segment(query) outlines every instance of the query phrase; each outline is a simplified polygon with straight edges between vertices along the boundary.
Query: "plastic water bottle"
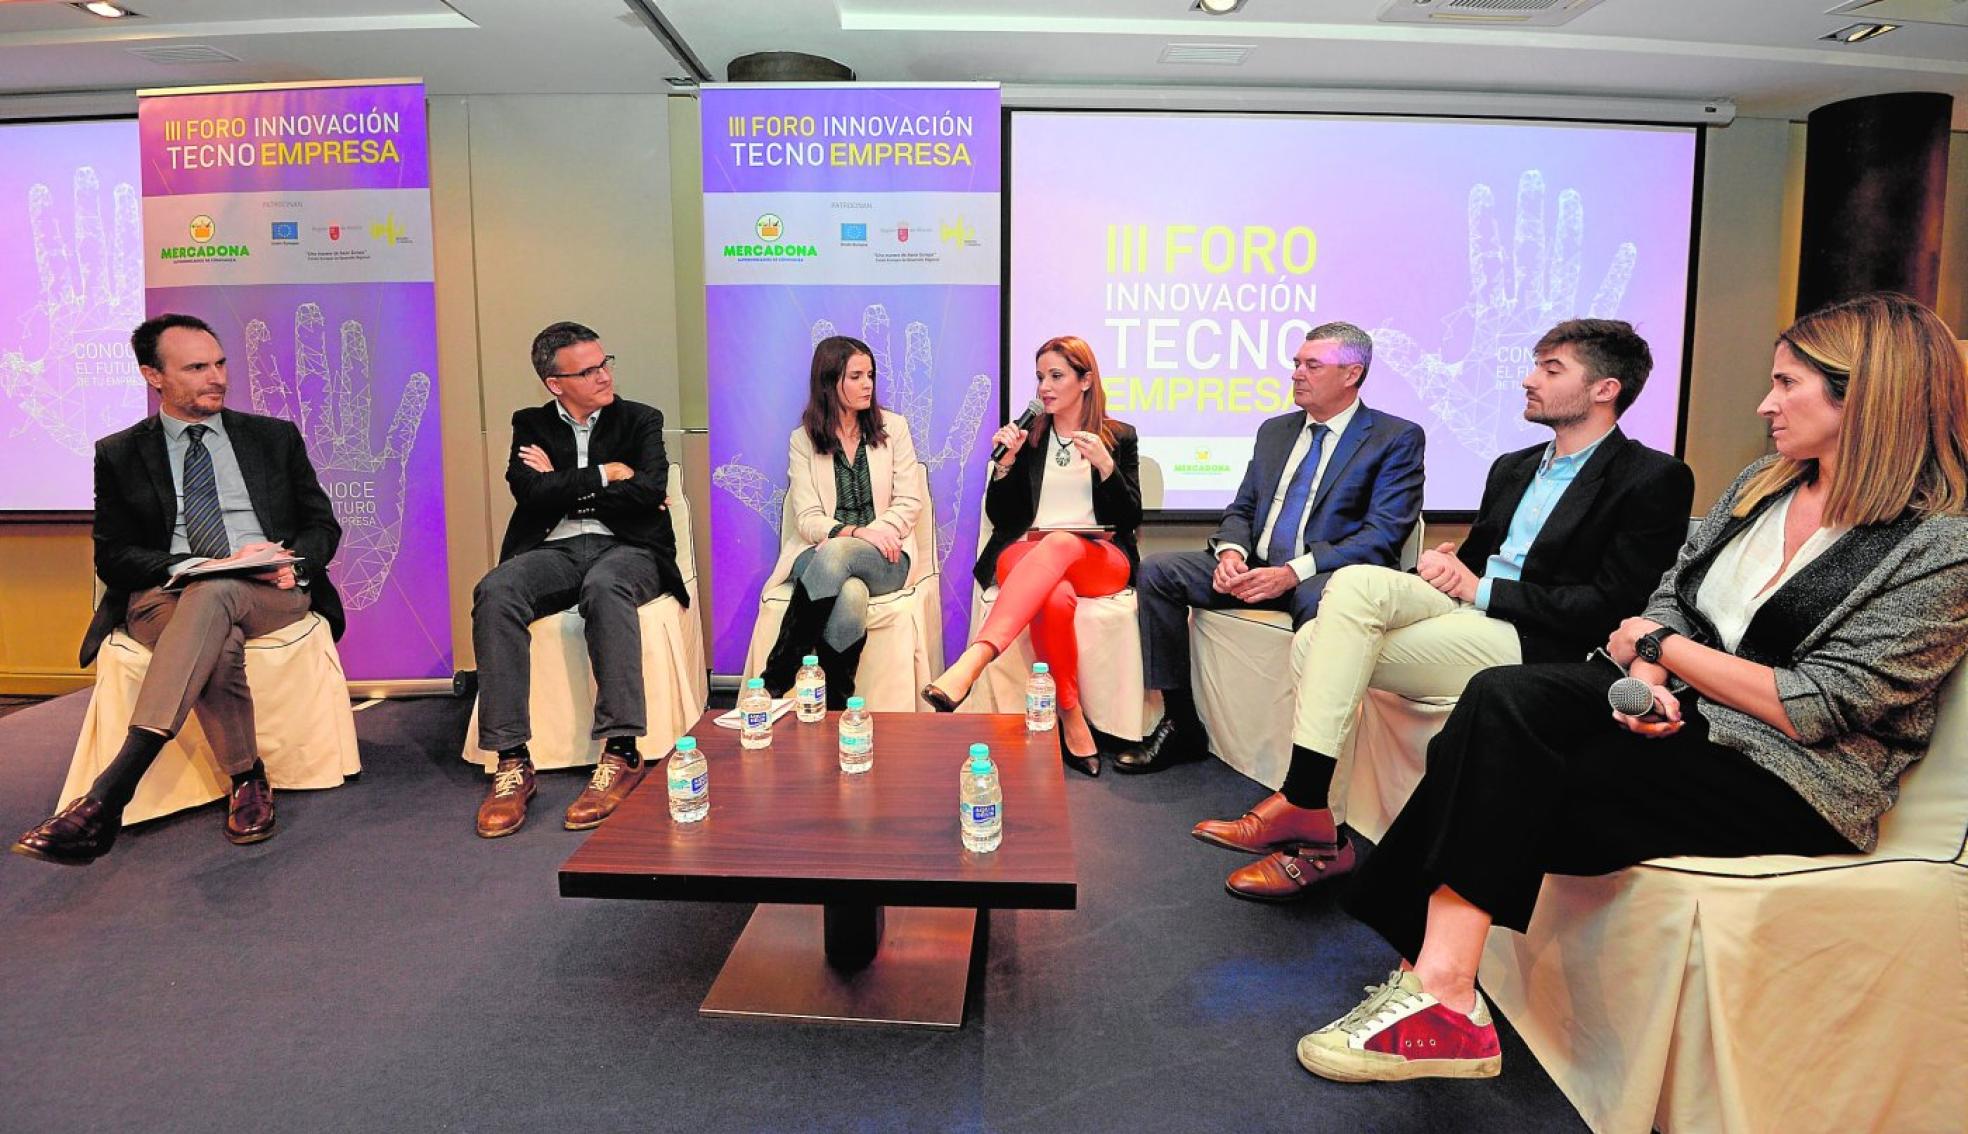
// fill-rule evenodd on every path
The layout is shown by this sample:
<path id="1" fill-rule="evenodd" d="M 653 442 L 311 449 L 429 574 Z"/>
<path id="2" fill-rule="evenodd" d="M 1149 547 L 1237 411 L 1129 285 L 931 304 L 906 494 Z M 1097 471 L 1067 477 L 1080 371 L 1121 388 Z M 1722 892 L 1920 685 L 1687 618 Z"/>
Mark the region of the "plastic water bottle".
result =
<path id="1" fill-rule="evenodd" d="M 666 770 L 669 809 L 673 820 L 679 823 L 690 823 L 703 820 L 709 811 L 707 763 L 694 738 L 686 736 L 677 741 Z"/>
<path id="2" fill-rule="evenodd" d="M 850 774 L 864 773 L 871 769 L 874 757 L 874 729 L 872 717 L 865 709 L 865 699 L 855 696 L 846 699 L 846 708 L 839 720 L 839 762 L 841 771 Z"/>
<path id="3" fill-rule="evenodd" d="M 817 656 L 810 654 L 804 656 L 795 680 L 795 711 L 797 719 L 802 723 L 815 723 L 821 721 L 826 713 L 826 675 L 819 665 Z"/>
<path id="4" fill-rule="evenodd" d="M 971 745 L 961 773 L 961 837 L 965 849 L 975 852 L 991 852 L 999 847 L 1002 836 L 1001 791 L 997 770 L 990 758 L 988 746 L 980 743 Z"/>
<path id="5" fill-rule="evenodd" d="M 1044 662 L 1035 662 L 1032 667 L 1032 673 L 1026 693 L 1026 723 L 1029 732 L 1053 731 L 1056 723 L 1056 684 L 1049 671 L 1049 665 Z"/>
<path id="6" fill-rule="evenodd" d="M 766 749 L 772 744 L 771 697 L 765 690 L 762 678 L 754 677 L 749 679 L 738 701 L 738 708 L 742 716 L 741 744 L 744 749 Z"/>

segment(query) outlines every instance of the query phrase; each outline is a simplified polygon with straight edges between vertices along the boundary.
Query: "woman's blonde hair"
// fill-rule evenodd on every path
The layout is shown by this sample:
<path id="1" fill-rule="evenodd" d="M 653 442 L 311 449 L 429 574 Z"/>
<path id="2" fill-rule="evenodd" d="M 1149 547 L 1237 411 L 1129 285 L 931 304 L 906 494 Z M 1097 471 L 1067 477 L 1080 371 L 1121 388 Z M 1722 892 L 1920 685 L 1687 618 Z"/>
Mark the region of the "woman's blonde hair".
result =
<path id="1" fill-rule="evenodd" d="M 1859 525 L 1891 522 L 1909 509 L 1922 514 L 1959 514 L 1968 509 L 1968 368 L 1949 328 L 1933 311 L 1909 297 L 1893 293 L 1871 293 L 1830 304 L 1799 319 L 1777 339 L 1823 376 L 1828 396 L 1845 411 L 1836 447 L 1836 467 L 1823 515 L 1827 525 Z M 1818 461 L 1779 458 L 1746 485 L 1732 512 L 1742 517 L 1764 498 L 1816 479 Z"/>

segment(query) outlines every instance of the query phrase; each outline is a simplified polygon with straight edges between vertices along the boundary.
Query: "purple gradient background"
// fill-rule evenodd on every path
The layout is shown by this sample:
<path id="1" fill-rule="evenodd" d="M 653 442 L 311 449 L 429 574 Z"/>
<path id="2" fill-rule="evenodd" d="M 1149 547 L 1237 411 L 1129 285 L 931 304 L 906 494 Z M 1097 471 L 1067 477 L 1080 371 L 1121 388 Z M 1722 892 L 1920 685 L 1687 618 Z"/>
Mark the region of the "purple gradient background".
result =
<path id="1" fill-rule="evenodd" d="M 147 97 L 138 104 L 143 159 L 143 193 L 145 197 L 224 192 L 267 192 L 375 188 L 426 188 L 430 185 L 424 91 L 422 84 L 293 89 Z M 286 115 L 361 113 L 373 109 L 398 115 L 399 132 L 316 135 L 327 140 L 387 138 L 394 142 L 401 161 L 387 164 L 322 164 L 230 167 L 207 169 L 171 169 L 162 147 L 181 143 L 164 140 L 164 122 L 196 119 L 245 117 L 250 144 L 276 140 L 291 143 L 307 139 L 300 135 L 262 135 L 253 131 L 255 119 Z"/>
<path id="2" fill-rule="evenodd" d="M 701 89 L 703 182 L 706 193 L 779 191 L 813 193 L 899 192 L 997 192 L 1001 182 L 1000 90 L 995 87 L 962 88 L 812 87 L 729 87 L 709 84 Z M 734 164 L 727 144 L 733 141 L 818 141 L 824 144 L 836 139 L 860 144 L 880 140 L 900 142 L 964 142 L 972 163 L 967 166 L 800 166 L 776 168 Z M 929 136 L 876 138 L 824 134 L 827 116 L 940 116 L 946 111 L 959 118 L 968 116 L 975 127 L 971 138 Z M 810 137 L 772 139 L 766 136 L 733 138 L 727 126 L 731 116 L 813 115 L 820 132 Z"/>
<path id="3" fill-rule="evenodd" d="M 1319 305 L 1308 321 L 1338 320 L 1405 331 L 1424 350 L 1459 360 L 1468 349 L 1468 326 L 1448 320 L 1469 300 L 1469 193 L 1475 182 L 1490 185 L 1507 269 L 1521 172 L 1543 171 L 1545 223 L 1555 229 L 1559 193 L 1576 188 L 1585 210 L 1577 310 L 1533 318 L 1526 346 L 1558 319 L 1583 314 L 1621 242 L 1639 246 L 1636 268 L 1615 316 L 1632 322 L 1653 348 L 1656 365 L 1644 393 L 1620 423 L 1628 434 L 1666 452 L 1674 449 L 1683 356 L 1696 135 L 1693 130 L 1313 118 L 1040 113 L 1013 115 L 1010 338 L 1012 354 L 1053 334 L 1080 333 L 1093 343 L 1106 377 L 1200 376 L 1289 378 L 1289 360 L 1270 368 L 1146 370 L 1138 351 L 1120 367 L 1116 333 L 1103 325 L 1107 224 L 1155 225 L 1148 273 L 1111 277 L 1132 282 L 1274 283 L 1279 275 L 1206 275 L 1193 256 L 1172 276 L 1162 274 L 1159 242 L 1162 225 L 1309 225 L 1319 236 L 1313 271 L 1287 281 L 1317 285 Z M 1368 404 L 1421 423 L 1429 430 L 1427 508 L 1475 509 L 1493 453 L 1477 452 L 1457 438 L 1386 358 L 1383 347 L 1361 393 Z M 1117 410 L 1149 436 L 1251 435 L 1267 412 Z M 1496 452 L 1548 440 L 1549 430 L 1523 422 L 1514 380 L 1529 367 L 1512 362 L 1495 432 Z M 1219 508 L 1232 494 L 1228 491 L 1164 500 L 1168 508 Z M 1129 176 L 1071 177 L 1057 158 L 1071 153 L 1073 171 L 1134 171 Z M 1127 311 L 1123 317 L 1198 318 L 1191 313 Z"/>
<path id="4" fill-rule="evenodd" d="M 248 322 L 263 319 L 270 333 L 269 348 L 289 386 L 295 378 L 295 310 L 304 303 L 318 304 L 324 317 L 323 341 L 330 383 L 341 365 L 340 325 L 353 318 L 365 328 L 371 375 L 368 452 L 382 453 L 407 380 L 416 371 L 430 376 L 430 392 L 407 463 L 399 549 L 388 566 L 386 580 L 371 606 L 349 611 L 348 630 L 339 645 L 346 675 L 355 680 L 442 678 L 452 674 L 449 586 L 445 533 L 434 292 L 432 283 L 226 285 L 220 270 L 210 285 L 149 289 L 146 308 L 153 314 L 174 309 L 195 313 L 215 325 L 229 353 L 232 408 L 253 409 L 245 333 Z M 427 138 L 421 85 L 237 92 L 144 99 L 140 105 L 146 197 L 187 193 L 255 192 L 428 186 Z M 198 114 L 246 116 L 368 109 L 374 105 L 400 113 L 402 166 L 249 167 L 164 177 L 155 159 L 163 118 Z M 333 470 L 325 453 L 311 455 L 324 485 L 374 479 L 381 522 L 393 513 L 393 471 Z M 354 589 L 350 521 L 345 515 L 343 545 L 331 574 L 346 602 Z"/>
<path id="5" fill-rule="evenodd" d="M 714 469 L 733 463 L 755 468 L 777 489 L 786 484 L 788 438 L 805 403 L 815 321 L 829 319 L 839 333 L 863 338 L 864 311 L 880 304 L 890 319 L 890 365 L 878 376 L 877 393 L 885 406 L 893 406 L 909 323 L 924 323 L 935 353 L 921 390 L 934 398 L 930 427 L 913 438 L 924 459 L 941 449 L 973 375 L 987 375 L 990 383 L 982 420 L 960 456 L 930 474 L 930 490 L 938 524 L 953 524 L 951 549 L 941 568 L 945 652 L 966 642 L 985 451 L 999 418 L 1000 289 L 996 286 L 907 284 L 787 285 L 719 285 L 706 288 L 711 463 Z M 702 92 L 705 193 L 775 191 L 856 194 L 921 191 L 995 192 L 999 185 L 999 91 L 990 89 L 731 89 L 712 86 Z M 728 115 L 740 114 L 941 113 L 971 114 L 978 131 L 968 142 L 977 164 L 968 171 L 852 168 L 733 171 L 717 161 Z M 763 517 L 723 490 L 714 487 L 710 513 L 715 550 L 712 663 L 718 673 L 741 671 L 763 583 L 778 555 L 779 516 Z"/>
<path id="6" fill-rule="evenodd" d="M 136 188 L 139 176 L 136 121 L 119 120 L 0 126 L 0 230 L 8 234 L 0 243 L 0 356 L 18 353 L 26 363 L 42 359 L 51 348 L 52 327 L 40 305 L 40 284 L 28 211 L 29 192 L 34 185 L 46 185 L 52 196 L 52 215 L 73 254 L 74 176 L 77 167 L 93 167 L 101 183 L 100 202 L 107 235 L 114 222 L 114 187 L 121 182 Z M 142 314 L 139 294 L 128 326 L 99 310 L 76 326 L 72 349 L 115 355 L 114 360 L 82 360 L 112 385 L 93 387 L 79 417 L 69 419 L 86 441 L 78 449 L 61 443 L 30 414 L 17 396 L 0 395 L 0 510 L 89 510 L 93 508 L 92 441 L 145 416 L 145 388 L 127 348 L 128 335 Z"/>

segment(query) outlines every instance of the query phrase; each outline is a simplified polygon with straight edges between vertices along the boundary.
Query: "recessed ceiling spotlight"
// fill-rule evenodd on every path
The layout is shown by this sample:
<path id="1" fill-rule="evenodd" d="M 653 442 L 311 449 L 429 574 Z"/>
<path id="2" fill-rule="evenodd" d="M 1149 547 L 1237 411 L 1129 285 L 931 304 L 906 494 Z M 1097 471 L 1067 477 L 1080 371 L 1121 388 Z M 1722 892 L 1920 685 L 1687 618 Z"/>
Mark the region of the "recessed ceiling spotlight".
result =
<path id="1" fill-rule="evenodd" d="M 1243 7 L 1247 0 L 1193 0 L 1191 10 L 1214 16 L 1228 15 L 1236 13 Z"/>
<path id="2" fill-rule="evenodd" d="M 131 10 L 106 0 L 92 0 L 92 2 L 76 3 L 71 5 L 91 14 L 105 19 L 116 19 L 141 15 Z"/>
<path id="3" fill-rule="evenodd" d="M 1863 22 L 1853 24 L 1821 37 L 1821 40 L 1836 42 L 1847 45 L 1857 44 L 1883 35 L 1898 29 L 1899 24 Z"/>

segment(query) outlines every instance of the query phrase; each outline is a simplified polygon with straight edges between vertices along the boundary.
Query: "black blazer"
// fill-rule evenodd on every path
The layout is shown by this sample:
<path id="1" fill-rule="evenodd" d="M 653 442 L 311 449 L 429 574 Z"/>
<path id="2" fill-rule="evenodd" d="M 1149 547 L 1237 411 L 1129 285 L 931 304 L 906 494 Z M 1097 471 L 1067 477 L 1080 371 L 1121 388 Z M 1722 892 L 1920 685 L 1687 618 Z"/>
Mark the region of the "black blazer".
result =
<path id="1" fill-rule="evenodd" d="M 1049 456 L 1051 430 L 1048 422 L 1037 446 L 1028 444 L 1020 448 L 1007 475 L 988 483 L 984 509 L 993 526 L 991 537 L 976 561 L 973 574 L 980 586 L 987 589 L 996 584 L 995 567 L 1000 552 L 1030 530 L 1038 505 L 1044 472 Z M 1132 426 L 1111 418 L 1108 423 L 1114 435 L 1115 472 L 1104 479 L 1094 472 L 1092 496 L 1095 516 L 1101 524 L 1114 526 L 1114 542 L 1130 563 L 1130 586 L 1140 562 L 1136 535 L 1143 512 L 1138 466 L 1138 435 Z"/>
<path id="2" fill-rule="evenodd" d="M 108 589 L 85 635 L 78 658 L 84 667 L 93 661 L 103 640 L 125 618 L 130 595 L 166 582 L 174 564 L 192 556 L 170 553 L 177 504 L 163 428 L 154 414 L 131 427 L 96 442 L 94 459 L 95 503 L 93 534 L 95 570 Z M 337 639 L 344 630 L 343 607 L 327 571 L 343 534 L 329 499 L 320 486 L 298 429 L 286 420 L 225 409 L 220 420 L 237 459 L 259 525 L 267 539 L 279 542 L 304 558 L 311 607 L 327 621 Z"/>
<path id="3" fill-rule="evenodd" d="M 1511 622 L 1518 632 L 1524 662 L 1579 661 L 1603 643 L 1622 618 L 1640 613 L 1687 537 L 1694 485 L 1692 471 L 1681 461 L 1631 440 L 1616 428 L 1603 441 L 1560 498 L 1527 553 L 1521 580 L 1492 582 L 1488 614 Z M 1479 577 L 1506 537 L 1509 524 L 1541 461 L 1544 444 L 1499 456 L 1490 469 L 1477 520 L 1456 554 Z"/>
<path id="4" fill-rule="evenodd" d="M 500 562 L 538 547 L 561 520 L 572 514 L 603 521 L 620 541 L 653 551 L 663 590 L 688 607 L 689 597 L 676 562 L 676 543 L 666 502 L 669 468 L 662 435 L 663 415 L 654 407 L 619 398 L 603 408 L 589 441 L 588 467 L 576 468 L 577 453 L 573 430 L 560 418 L 557 402 L 516 411 L 512 418 L 513 435 L 506 479 L 517 504 L 501 546 Z M 519 448 L 536 445 L 546 453 L 555 471 L 540 474 L 521 462 Z M 636 471 L 633 478 L 601 485 L 596 466 L 610 462 L 626 463 Z"/>

